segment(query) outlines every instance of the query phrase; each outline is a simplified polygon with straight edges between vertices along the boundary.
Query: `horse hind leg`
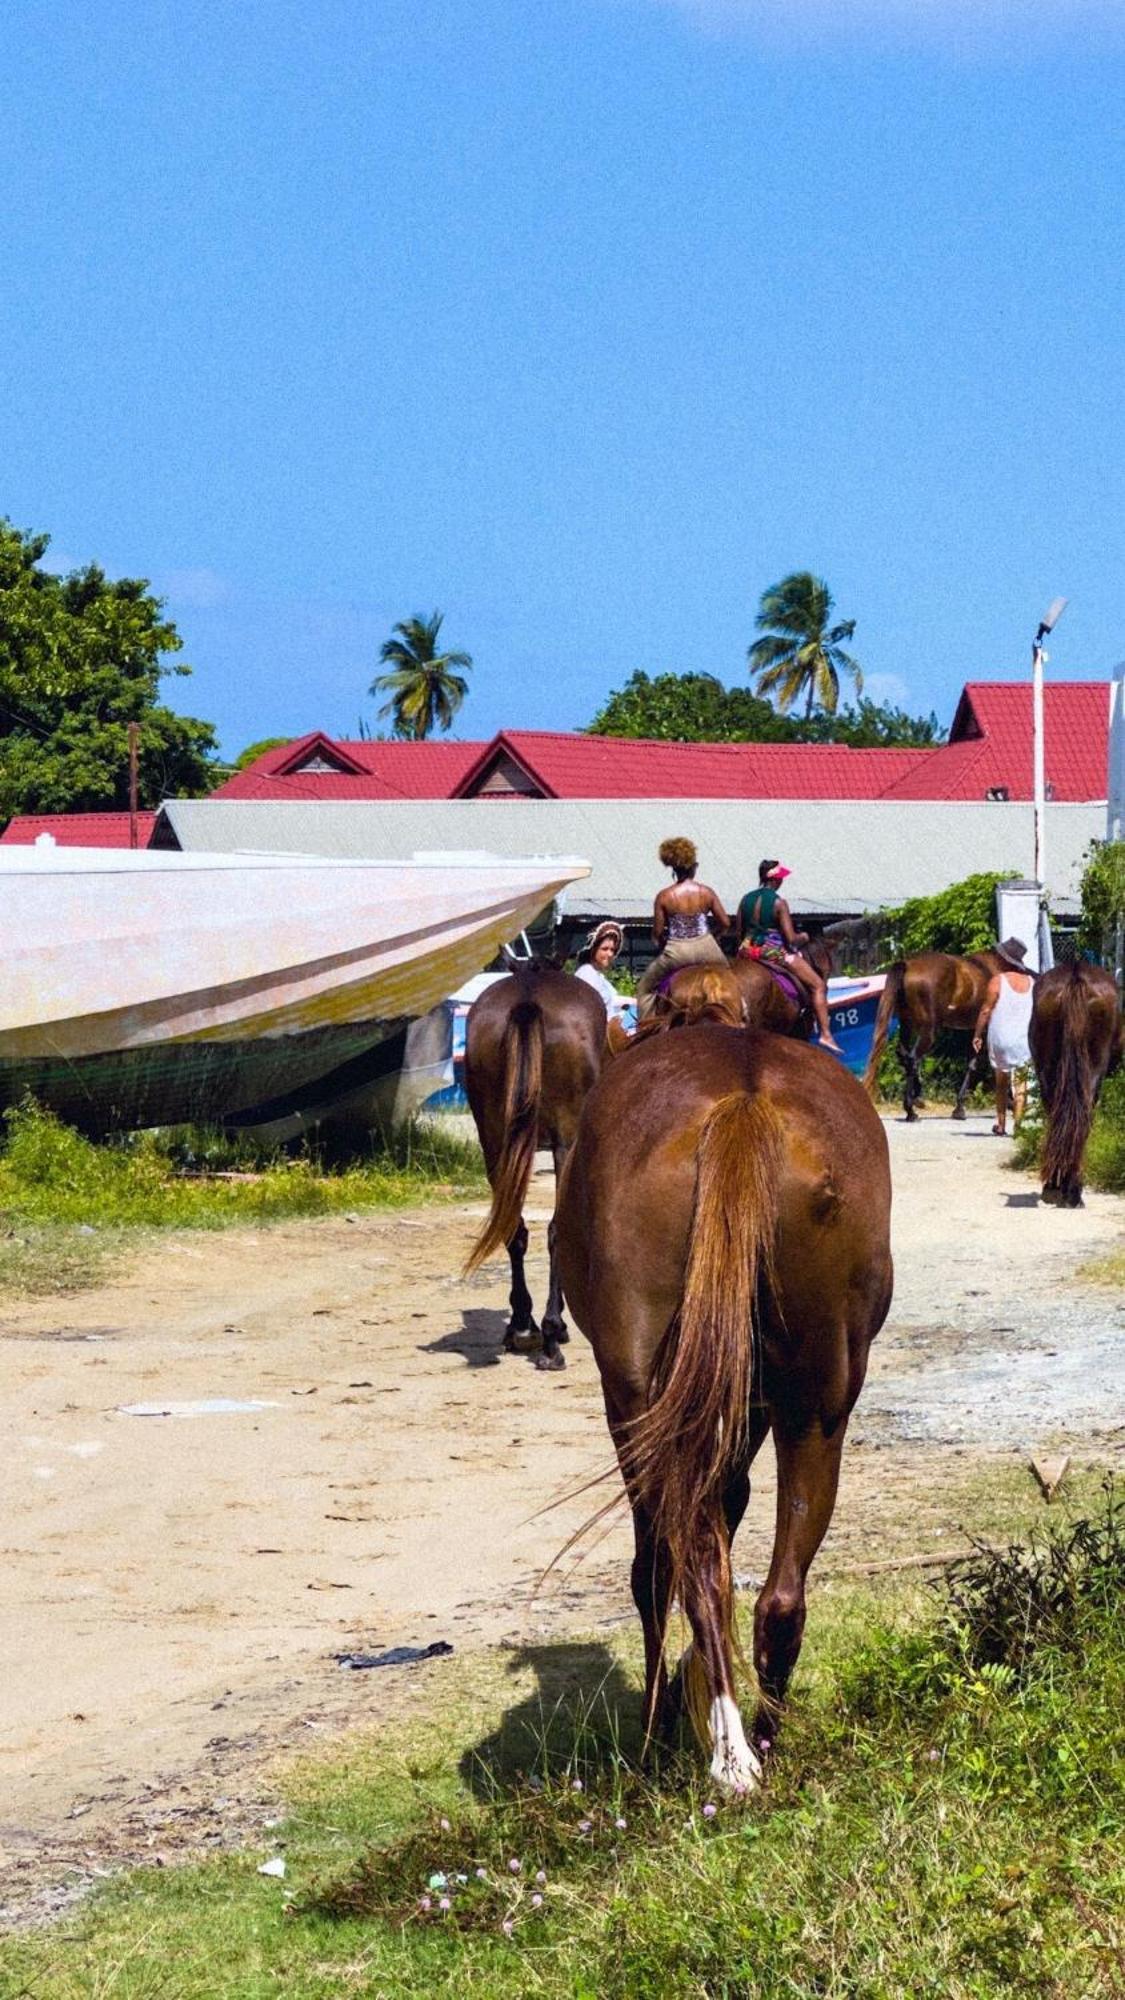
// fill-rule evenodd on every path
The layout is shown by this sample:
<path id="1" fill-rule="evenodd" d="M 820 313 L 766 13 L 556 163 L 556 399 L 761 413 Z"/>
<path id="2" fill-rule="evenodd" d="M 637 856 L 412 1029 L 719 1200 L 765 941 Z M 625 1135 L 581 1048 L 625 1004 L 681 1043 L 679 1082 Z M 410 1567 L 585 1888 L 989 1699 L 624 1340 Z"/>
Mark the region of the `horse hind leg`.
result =
<path id="1" fill-rule="evenodd" d="M 774 1739 L 788 1685 L 801 1648 L 806 1614 L 806 1576 L 830 1522 L 835 1502 L 846 1421 L 844 1416 L 826 1436 L 818 1415 L 807 1429 L 796 1434 L 775 1415 L 774 1429 L 778 1479 L 775 1542 L 770 1569 L 756 1606 L 754 1656 L 761 1692 L 761 1702 L 754 1726 L 754 1736 L 767 1747 Z"/>
<path id="2" fill-rule="evenodd" d="M 547 1305 L 542 1321 L 543 1348 L 536 1361 L 536 1367 L 545 1371 L 556 1371 L 565 1368 L 565 1359 L 560 1350 L 570 1337 L 563 1314 L 563 1298 L 556 1251 L 557 1241 L 557 1222 L 554 1213 L 548 1226 L 549 1286 Z M 569 1148 L 555 1146 L 553 1150 L 557 1201 L 558 1183 Z"/>
<path id="3" fill-rule="evenodd" d="M 510 1317 L 504 1334 L 503 1347 L 510 1352 L 528 1352 L 539 1337 L 539 1329 L 533 1317 L 533 1302 L 525 1278 L 525 1261 L 529 1238 L 526 1224 L 521 1217 L 518 1227 L 507 1245 L 511 1268 Z"/>

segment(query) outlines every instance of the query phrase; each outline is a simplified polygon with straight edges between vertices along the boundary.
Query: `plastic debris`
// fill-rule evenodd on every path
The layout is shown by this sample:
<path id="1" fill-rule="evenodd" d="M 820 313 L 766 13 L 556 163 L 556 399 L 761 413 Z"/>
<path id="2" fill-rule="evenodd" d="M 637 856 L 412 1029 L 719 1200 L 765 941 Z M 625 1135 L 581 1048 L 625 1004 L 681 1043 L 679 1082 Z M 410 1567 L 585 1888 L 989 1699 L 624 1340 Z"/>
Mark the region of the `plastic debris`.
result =
<path id="1" fill-rule="evenodd" d="M 345 1652 L 332 1655 L 333 1659 L 344 1668 L 357 1671 L 411 1664 L 451 1654 L 454 1649 L 450 1642 L 438 1640 L 425 1647 L 397 1646 L 378 1654 Z"/>
<path id="2" fill-rule="evenodd" d="M 1053 1456 L 1047 1456 L 1031 1460 L 1031 1470 L 1039 1485 L 1046 1501 L 1050 1503 L 1063 1481 L 1070 1466 L 1069 1453 Z"/>
<path id="3" fill-rule="evenodd" d="M 257 1867 L 257 1873 L 263 1876 L 277 1878 L 284 1878 L 286 1871 L 286 1865 L 284 1859 L 280 1856 L 276 1856 Z"/>
<path id="4" fill-rule="evenodd" d="M 239 1400 L 227 1398 L 214 1398 L 192 1401 L 173 1401 L 140 1403 L 118 1407 L 118 1413 L 138 1417 L 183 1417 L 245 1413 L 253 1413 L 278 1406 L 275 1402 L 255 1399 Z"/>

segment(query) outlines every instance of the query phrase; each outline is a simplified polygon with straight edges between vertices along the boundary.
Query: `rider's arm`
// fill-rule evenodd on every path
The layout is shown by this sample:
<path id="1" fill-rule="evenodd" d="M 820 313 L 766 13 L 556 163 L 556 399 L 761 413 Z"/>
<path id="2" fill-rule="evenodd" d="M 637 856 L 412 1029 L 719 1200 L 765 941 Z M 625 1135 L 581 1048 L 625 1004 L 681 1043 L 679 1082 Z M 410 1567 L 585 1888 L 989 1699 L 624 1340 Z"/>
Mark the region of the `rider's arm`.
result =
<path id="1" fill-rule="evenodd" d="M 979 1050 L 982 1045 L 989 1021 L 999 998 L 1000 977 L 997 973 L 989 983 L 986 994 L 977 1018 L 972 1044 L 974 1050 Z"/>
<path id="2" fill-rule="evenodd" d="M 732 929 L 732 922 L 716 892 L 712 890 L 708 915 L 713 919 L 715 928 L 719 936 L 723 936 Z"/>
<path id="3" fill-rule="evenodd" d="M 775 904 L 774 919 L 785 943 L 791 951 L 799 950 L 803 934 L 798 934 L 795 930 L 787 903 L 784 899 L 778 899 Z"/>
<path id="4" fill-rule="evenodd" d="M 667 918 L 663 900 L 664 893 L 662 890 L 654 900 L 652 936 L 659 952 L 663 947 L 667 931 Z"/>

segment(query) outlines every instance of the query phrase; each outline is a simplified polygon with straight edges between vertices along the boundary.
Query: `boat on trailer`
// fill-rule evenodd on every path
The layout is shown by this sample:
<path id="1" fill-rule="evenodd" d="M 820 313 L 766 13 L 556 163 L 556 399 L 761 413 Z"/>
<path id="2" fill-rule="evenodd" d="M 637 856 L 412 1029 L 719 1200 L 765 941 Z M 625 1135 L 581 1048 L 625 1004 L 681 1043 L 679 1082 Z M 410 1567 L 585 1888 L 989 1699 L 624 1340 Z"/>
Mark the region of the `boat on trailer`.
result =
<path id="1" fill-rule="evenodd" d="M 464 983 L 590 867 L 577 857 L 500 858 L 482 853 L 420 853 L 410 861 L 338 860 L 293 855 L 93 850 L 41 844 L 0 849 L 0 921 L 7 948 L 0 994 L 0 1111 L 30 1096 L 90 1132 L 190 1121 L 260 1122 L 374 1080 L 385 1063 L 381 1047 Z"/>

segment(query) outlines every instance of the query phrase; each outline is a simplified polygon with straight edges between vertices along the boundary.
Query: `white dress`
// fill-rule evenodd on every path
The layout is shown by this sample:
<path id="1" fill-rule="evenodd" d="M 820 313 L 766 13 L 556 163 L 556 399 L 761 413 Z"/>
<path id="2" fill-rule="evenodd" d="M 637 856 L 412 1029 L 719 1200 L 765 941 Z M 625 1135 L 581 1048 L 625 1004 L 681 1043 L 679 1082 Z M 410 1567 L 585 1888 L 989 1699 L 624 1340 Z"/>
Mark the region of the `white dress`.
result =
<path id="1" fill-rule="evenodd" d="M 1029 1030 L 1034 992 L 1034 982 L 1030 980 L 1026 991 L 1021 993 L 1012 984 L 1008 976 L 1001 973 L 998 999 L 988 1024 L 988 1052 L 993 1068 L 1006 1071 L 1023 1069 L 1030 1063 Z"/>
<path id="2" fill-rule="evenodd" d="M 586 962 L 577 968 L 575 976 L 592 987 L 606 1006 L 608 1018 L 612 1019 L 624 1012 L 629 1004 L 628 1000 L 617 992 L 605 976 L 590 962 Z"/>

